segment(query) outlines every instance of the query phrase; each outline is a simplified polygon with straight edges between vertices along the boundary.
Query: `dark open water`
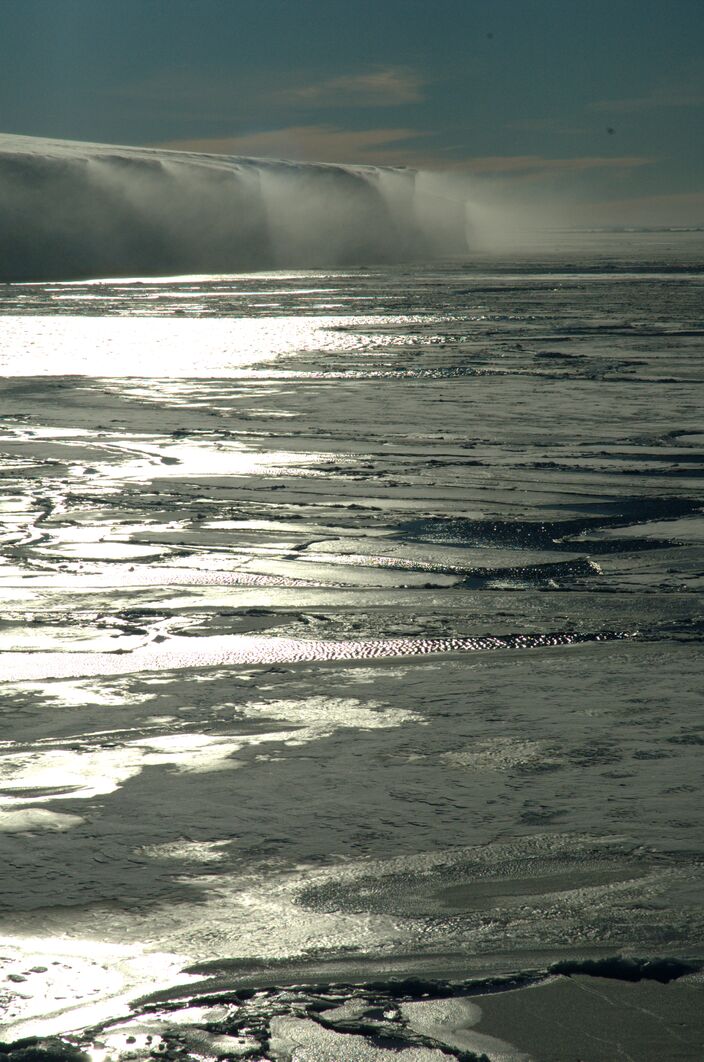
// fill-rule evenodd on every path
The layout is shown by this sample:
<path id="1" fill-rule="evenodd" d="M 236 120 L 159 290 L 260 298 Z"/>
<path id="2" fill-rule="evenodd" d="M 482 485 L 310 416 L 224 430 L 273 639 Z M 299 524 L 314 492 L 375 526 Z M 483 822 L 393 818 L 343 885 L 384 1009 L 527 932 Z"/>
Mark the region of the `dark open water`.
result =
<path id="1" fill-rule="evenodd" d="M 182 1049 L 198 1057 L 306 1058 L 473 1057 L 412 1009 L 424 993 L 468 1000 L 466 982 L 509 976 L 539 984 L 551 963 L 611 956 L 697 960 L 704 955 L 701 712 L 704 253 L 701 233 L 590 235 L 558 252 L 420 267 L 69 284 L 10 285 L 0 288 L 1 454 L 0 672 L 3 677 L 0 808 L 5 1039 L 93 1026 L 94 1060 Z M 148 995 L 131 1024 L 120 1024 L 134 999 Z M 262 991 L 291 983 L 317 985 L 317 990 Z"/>

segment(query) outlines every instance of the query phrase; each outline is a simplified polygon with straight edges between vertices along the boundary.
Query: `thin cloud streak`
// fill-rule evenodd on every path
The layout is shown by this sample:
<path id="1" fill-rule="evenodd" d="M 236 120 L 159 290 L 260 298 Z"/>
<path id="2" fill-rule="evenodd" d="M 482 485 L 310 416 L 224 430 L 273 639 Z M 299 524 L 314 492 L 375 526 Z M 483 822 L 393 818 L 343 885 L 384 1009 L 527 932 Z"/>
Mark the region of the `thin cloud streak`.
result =
<path id="1" fill-rule="evenodd" d="M 353 163 L 412 167 L 438 171 L 527 179 L 579 174 L 596 170 L 626 171 L 651 165 L 658 161 L 655 157 L 631 155 L 621 156 L 585 156 L 574 158 L 551 158 L 538 155 L 470 157 L 464 156 L 451 158 L 424 145 L 431 134 L 414 128 L 402 127 L 356 130 L 346 130 L 332 125 L 317 124 L 292 126 L 242 135 L 167 141 L 149 146 L 213 154 L 284 158 L 299 161 Z"/>
<path id="2" fill-rule="evenodd" d="M 269 114 L 270 118 L 292 111 L 394 107 L 421 102 L 425 99 L 424 88 L 428 81 L 409 68 L 385 67 L 318 80 L 311 79 L 310 72 L 293 72 L 275 79 L 254 74 L 235 76 L 229 73 L 220 73 L 205 77 L 193 71 L 161 70 L 149 77 L 113 90 L 111 96 L 131 104 L 138 102 L 152 113 L 178 115 L 181 120 L 197 120 L 220 121 L 230 118 Z"/>
<path id="3" fill-rule="evenodd" d="M 177 150 L 215 154 L 284 158 L 297 161 L 359 163 L 382 165 L 414 165 L 412 150 L 400 150 L 396 145 L 415 140 L 428 135 L 411 128 L 386 128 L 367 130 L 346 130 L 322 124 L 293 126 L 230 137 L 201 138 L 171 141 L 150 146 Z"/>
<path id="4" fill-rule="evenodd" d="M 423 88 L 426 82 L 410 69 L 392 67 L 359 74 L 341 76 L 282 91 L 274 97 L 284 103 L 305 108 L 372 107 L 397 106 L 422 101 L 424 97 Z"/>
<path id="5" fill-rule="evenodd" d="M 658 161 L 655 157 L 645 156 L 588 156 L 573 158 L 549 158 L 532 156 L 495 156 L 465 159 L 456 164 L 468 168 L 471 172 L 485 174 L 540 175 L 552 175 L 564 173 L 581 173 L 592 170 L 614 169 L 624 170 L 651 165 Z"/>
<path id="6" fill-rule="evenodd" d="M 664 91 L 662 92 L 654 92 L 646 96 L 612 100 L 600 100 L 588 104 L 588 109 L 596 112 L 623 113 L 631 113 L 649 111 L 666 108 L 679 108 L 700 107 L 704 106 L 704 94 L 681 91 Z"/>

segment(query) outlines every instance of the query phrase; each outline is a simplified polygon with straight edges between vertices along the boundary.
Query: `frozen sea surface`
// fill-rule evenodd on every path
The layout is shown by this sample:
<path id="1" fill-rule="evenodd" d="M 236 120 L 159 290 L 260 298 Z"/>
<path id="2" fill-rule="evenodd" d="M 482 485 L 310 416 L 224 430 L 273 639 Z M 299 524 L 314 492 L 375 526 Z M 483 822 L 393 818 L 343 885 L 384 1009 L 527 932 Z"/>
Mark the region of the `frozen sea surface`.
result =
<path id="1" fill-rule="evenodd" d="M 704 254 L 702 233 L 587 235 L 559 252 L 414 267 L 0 286 L 1 676 L 0 805 L 3 1039 L 70 1034 L 99 1060 L 152 1053 L 282 1059 L 528 1059 L 699 1058 L 702 1054 L 700 961 L 704 958 L 701 693 Z"/>

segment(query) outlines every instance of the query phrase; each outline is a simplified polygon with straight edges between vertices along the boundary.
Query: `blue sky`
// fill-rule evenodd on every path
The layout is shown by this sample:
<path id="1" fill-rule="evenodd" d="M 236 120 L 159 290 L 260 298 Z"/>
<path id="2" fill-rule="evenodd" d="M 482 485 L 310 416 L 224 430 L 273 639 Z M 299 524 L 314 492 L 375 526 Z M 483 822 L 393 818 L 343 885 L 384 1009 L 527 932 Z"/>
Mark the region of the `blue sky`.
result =
<path id="1" fill-rule="evenodd" d="M 484 182 L 575 197 L 609 220 L 704 221 L 704 0 L 287 0 L 0 0 L 0 131 L 40 136 L 333 161 L 388 163 L 472 173 Z"/>

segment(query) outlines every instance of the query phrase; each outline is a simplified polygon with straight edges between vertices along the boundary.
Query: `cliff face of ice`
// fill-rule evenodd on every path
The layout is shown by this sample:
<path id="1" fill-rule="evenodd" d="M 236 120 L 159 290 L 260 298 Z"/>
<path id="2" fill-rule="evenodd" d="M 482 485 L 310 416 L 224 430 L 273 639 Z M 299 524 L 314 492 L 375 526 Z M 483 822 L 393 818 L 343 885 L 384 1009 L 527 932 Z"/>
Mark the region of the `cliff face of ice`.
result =
<path id="1" fill-rule="evenodd" d="M 327 267 L 403 261 L 436 255 L 460 253 L 466 249 L 464 202 L 445 196 L 413 170 L 360 166 L 298 163 L 68 142 L 16 136 L 0 136 L 0 281 L 75 279 L 87 277 L 222 272 L 258 269 Z"/>

